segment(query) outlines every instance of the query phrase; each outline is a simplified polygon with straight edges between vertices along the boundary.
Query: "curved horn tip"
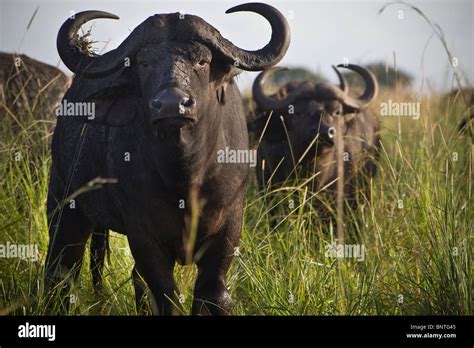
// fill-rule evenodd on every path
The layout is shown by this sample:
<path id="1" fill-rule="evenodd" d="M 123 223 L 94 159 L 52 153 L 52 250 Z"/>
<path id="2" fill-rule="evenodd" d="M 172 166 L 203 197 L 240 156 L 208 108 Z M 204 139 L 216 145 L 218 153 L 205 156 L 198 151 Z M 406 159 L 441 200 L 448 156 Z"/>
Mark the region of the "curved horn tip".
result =
<path id="1" fill-rule="evenodd" d="M 91 64 L 100 60 L 104 60 L 101 55 L 92 57 L 87 54 L 82 53 L 77 50 L 71 50 L 71 40 L 73 40 L 82 25 L 92 20 L 104 18 L 107 19 L 119 19 L 119 16 L 108 12 L 93 10 L 88 10 L 77 13 L 65 20 L 58 32 L 56 40 L 56 44 L 59 55 L 61 59 L 68 68 L 76 74 L 92 77 L 96 76 L 98 77 L 105 76 L 108 74 L 117 70 L 120 65 L 111 66 L 112 62 L 109 60 L 100 71 L 84 72 Z"/>
<path id="2" fill-rule="evenodd" d="M 237 5 L 226 10 L 225 13 L 228 14 L 243 11 L 251 10 L 255 8 L 255 6 L 260 6 L 265 5 L 263 6 L 273 7 L 269 5 L 261 3 L 254 2 L 252 3 L 246 3 L 238 5 Z"/>
<path id="3" fill-rule="evenodd" d="M 118 20 L 121 18 L 119 16 L 111 13 L 109 13 L 111 15 L 107 18 L 111 19 Z"/>
<path id="4" fill-rule="evenodd" d="M 338 76 L 340 75 L 340 71 L 338 69 L 339 66 L 331 65 L 332 69 L 335 71 Z"/>
<path id="5" fill-rule="evenodd" d="M 341 64 L 337 67 L 343 67 L 348 69 L 357 73 L 361 76 L 364 81 L 365 85 L 365 90 L 362 95 L 353 101 L 359 104 L 361 109 L 369 106 L 377 96 L 378 92 L 378 84 L 377 79 L 373 73 L 368 69 L 362 66 L 351 64 L 343 65 L 345 64 Z M 349 96 L 347 100 L 351 99 Z"/>
<path id="6" fill-rule="evenodd" d="M 256 103 L 261 110 L 269 111 L 271 110 L 279 112 L 280 111 L 285 111 L 288 109 L 288 105 L 293 101 L 293 97 L 287 97 L 283 100 L 277 100 L 272 97 L 266 96 L 263 90 L 263 87 L 269 77 L 274 73 L 278 71 L 284 71 L 289 69 L 285 67 L 276 67 L 274 66 L 262 71 L 257 77 L 254 81 L 252 88 L 253 97 Z"/>
<path id="7" fill-rule="evenodd" d="M 228 9 L 225 13 L 244 12 L 252 12 L 261 15 L 270 23 L 272 30 L 272 35 L 269 43 L 261 49 L 254 51 L 245 50 L 235 46 L 232 44 L 225 48 L 225 55 L 232 59 L 239 58 L 241 69 L 249 71 L 260 71 L 277 64 L 283 58 L 287 51 L 291 40 L 291 35 L 289 25 L 287 20 L 283 14 L 273 6 L 263 3 L 253 2 L 251 3 L 245 3 Z"/>
<path id="8" fill-rule="evenodd" d="M 239 6 L 234 6 L 236 7 L 233 7 L 229 9 L 228 8 L 225 12 L 225 14 L 228 14 L 233 13 L 239 11 L 235 9 Z"/>
<path id="9" fill-rule="evenodd" d="M 102 18 L 104 18 L 118 20 L 121 18 L 119 16 L 109 12 L 101 11 L 95 11 L 99 14 L 105 17 L 100 17 Z"/>
<path id="10" fill-rule="evenodd" d="M 339 64 L 336 68 L 336 66 L 332 65 L 333 70 L 334 70 L 337 75 L 339 79 L 339 87 L 345 95 L 349 93 L 349 87 L 347 82 L 344 76 L 340 71 L 340 70 L 337 68 L 341 66 Z"/>
<path id="11" fill-rule="evenodd" d="M 120 18 L 119 16 L 109 12 L 97 10 L 86 10 L 88 11 L 84 11 L 76 13 L 71 16 L 68 17 L 69 19 L 74 20 L 79 17 L 85 16 L 89 16 L 88 20 L 99 19 L 99 18 L 110 19 L 119 20 Z"/>

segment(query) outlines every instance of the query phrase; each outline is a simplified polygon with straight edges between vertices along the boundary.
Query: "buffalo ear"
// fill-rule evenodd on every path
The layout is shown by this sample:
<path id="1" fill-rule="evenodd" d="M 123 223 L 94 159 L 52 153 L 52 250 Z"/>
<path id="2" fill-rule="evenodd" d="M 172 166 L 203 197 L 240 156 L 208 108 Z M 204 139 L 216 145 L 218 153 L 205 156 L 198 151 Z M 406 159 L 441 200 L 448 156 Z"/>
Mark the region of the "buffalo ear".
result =
<path id="1" fill-rule="evenodd" d="M 347 122 L 351 121 L 357 114 L 359 111 L 359 109 L 343 104 L 343 113 L 344 121 Z"/>
<path id="2" fill-rule="evenodd" d="M 95 104 L 95 117 L 92 122 L 116 127 L 128 125 L 136 119 L 139 107 L 138 98 L 135 94 L 113 93 L 115 94 L 108 94 L 96 96 L 91 99 Z"/>
<path id="3" fill-rule="evenodd" d="M 88 102 L 93 103 L 95 113 L 94 118 L 86 120 L 87 122 L 112 126 L 123 126 L 133 121 L 138 111 L 139 103 L 139 95 L 136 91 L 135 85 L 133 79 L 130 75 L 130 72 L 118 72 L 101 79 L 87 79 L 76 76 L 71 87 L 63 98 L 69 102 Z"/>
<path id="4" fill-rule="evenodd" d="M 211 78 L 214 84 L 216 93 L 216 97 L 219 103 L 223 105 L 226 101 L 225 97 L 226 89 L 229 84 L 234 83 L 233 78 L 242 72 L 240 69 L 233 65 L 219 63 L 211 66 Z"/>

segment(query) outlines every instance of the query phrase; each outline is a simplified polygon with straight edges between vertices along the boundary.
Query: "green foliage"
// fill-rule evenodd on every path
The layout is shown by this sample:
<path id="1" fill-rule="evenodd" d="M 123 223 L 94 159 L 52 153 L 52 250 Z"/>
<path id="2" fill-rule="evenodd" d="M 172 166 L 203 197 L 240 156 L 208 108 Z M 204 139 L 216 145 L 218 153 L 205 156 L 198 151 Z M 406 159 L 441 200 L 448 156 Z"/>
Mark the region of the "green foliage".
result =
<path id="1" fill-rule="evenodd" d="M 255 182 L 250 183 L 247 192 L 241 244 L 228 275 L 229 284 L 235 304 L 232 313 L 238 315 L 272 314 L 281 315 L 390 315 L 457 314 L 472 315 L 472 267 L 469 257 L 472 253 L 472 185 L 468 139 L 456 134 L 456 125 L 463 108 L 455 103 L 448 109 L 434 98 L 421 100 L 422 116 L 418 121 L 408 118 L 382 118 L 382 133 L 383 145 L 378 175 L 372 182 L 372 197 L 347 219 L 346 234 L 348 243 L 365 245 L 366 253 L 364 261 L 349 258 L 339 259 L 326 256 L 326 247 L 334 238 L 333 228 L 319 223 L 311 202 L 319 197 L 292 183 L 276 194 L 257 191 Z M 51 121 L 36 119 L 34 113 L 22 120 L 21 127 L 12 132 L 11 118 L 5 117 L 0 123 L 0 243 L 37 243 L 40 255 L 38 262 L 12 258 L 0 258 L 0 312 L 4 314 L 45 314 L 46 310 L 43 288 L 43 271 L 48 241 L 45 208 L 50 159 Z M 105 270 L 104 294 L 98 296 L 93 293 L 87 255 L 78 284 L 72 290 L 79 300 L 70 306 L 70 314 L 127 315 L 136 314 L 130 273 L 133 263 L 126 237 L 111 232 L 111 256 Z M 184 302 L 185 313 L 190 312 L 196 268 L 176 266 L 175 274 Z M 277 210 L 276 219 L 269 212 L 273 207 Z"/>

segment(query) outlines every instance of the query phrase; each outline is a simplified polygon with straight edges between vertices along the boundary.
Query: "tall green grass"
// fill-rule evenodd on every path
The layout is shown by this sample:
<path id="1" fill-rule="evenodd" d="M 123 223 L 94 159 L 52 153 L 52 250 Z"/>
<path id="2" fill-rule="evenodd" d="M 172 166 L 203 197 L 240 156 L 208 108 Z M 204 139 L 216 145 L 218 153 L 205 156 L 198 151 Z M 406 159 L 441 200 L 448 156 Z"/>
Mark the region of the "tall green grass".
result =
<path id="1" fill-rule="evenodd" d="M 367 253 L 364 261 L 325 257 L 325 246 L 335 240 L 335 228 L 318 223 L 310 201 L 313 195 L 302 187 L 288 186 L 276 195 L 257 191 L 254 179 L 248 187 L 241 244 L 228 275 L 229 284 L 235 304 L 232 315 L 369 315 L 472 314 L 472 264 L 470 258 L 472 246 L 472 180 L 470 170 L 469 139 L 457 135 L 456 126 L 464 109 L 462 105 L 441 102 L 441 97 L 432 96 L 421 100 L 421 119 L 382 117 L 382 147 L 377 176 L 372 182 L 372 197 L 355 212 L 354 223 L 346 226 L 347 243 L 364 244 Z M 0 309 L 3 314 L 45 314 L 46 310 L 42 279 L 48 239 L 45 209 L 49 169 L 51 162 L 49 146 L 53 122 L 38 119 L 32 114 L 22 115 L 20 127 L 11 128 L 12 119 L 7 114 L 0 122 L 0 244 L 11 243 L 39 244 L 40 257 L 37 262 L 12 258 L 0 258 Z M 132 315 L 136 313 L 130 276 L 133 262 L 125 237 L 112 232 L 110 261 L 106 265 L 104 294 L 96 295 L 92 290 L 87 253 L 79 281 L 72 290 L 79 300 L 69 308 L 70 314 Z M 189 314 L 196 271 L 194 266 L 177 267 L 175 272 L 182 296 L 184 312 Z M 276 223 L 269 210 L 276 205 L 280 221 Z M 391 96 L 389 91 L 379 99 L 385 100 Z"/>

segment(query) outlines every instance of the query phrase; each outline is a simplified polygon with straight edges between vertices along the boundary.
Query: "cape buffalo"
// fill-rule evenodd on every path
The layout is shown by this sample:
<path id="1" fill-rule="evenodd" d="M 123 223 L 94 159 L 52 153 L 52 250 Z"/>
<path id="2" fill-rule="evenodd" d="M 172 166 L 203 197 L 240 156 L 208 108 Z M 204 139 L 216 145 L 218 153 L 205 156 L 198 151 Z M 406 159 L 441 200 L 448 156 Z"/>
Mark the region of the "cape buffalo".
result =
<path id="1" fill-rule="evenodd" d="M 288 23 L 282 14 L 271 6 L 259 3 L 248 3 L 231 8 L 226 13 L 250 11 L 261 15 L 271 23 L 272 35 L 268 44 L 257 51 L 243 50 L 222 37 L 216 29 L 199 17 L 177 13 L 155 15 L 145 20 L 115 49 L 100 56 L 89 53 L 76 34 L 85 22 L 98 18 L 119 19 L 113 14 L 97 11 L 84 11 L 66 20 L 58 33 L 57 46 L 62 61 L 77 75 L 62 102 L 66 115 L 58 118 L 52 145 L 52 165 L 47 207 L 50 224 L 50 240 L 46 266 L 48 286 L 53 287 L 69 272 L 75 280 L 78 274 L 86 241 L 93 230 L 102 234 L 109 229 L 126 235 L 135 261 L 134 277 L 137 302 L 142 293 L 139 275 L 145 280 L 153 296 L 155 313 L 173 314 L 178 292 L 173 275 L 174 263 L 187 264 L 194 261 L 198 267 L 192 312 L 196 314 L 227 314 L 232 303 L 226 285 L 226 274 L 239 239 L 242 221 L 244 189 L 248 172 L 248 163 L 217 163 L 217 151 L 227 148 L 248 151 L 248 136 L 241 96 L 233 78 L 242 70 L 259 71 L 274 65 L 282 59 L 288 49 L 290 38 Z M 84 110 L 85 117 L 78 117 L 74 110 Z"/>
<path id="2" fill-rule="evenodd" d="M 376 169 L 374 161 L 379 143 L 379 121 L 367 108 L 376 97 L 378 89 L 376 78 L 368 69 L 355 65 L 338 65 L 354 71 L 364 79 L 366 89 L 358 99 L 349 95 L 349 87 L 342 74 L 334 67 L 340 81 L 339 86 L 324 82 L 296 81 L 288 83 L 279 89 L 277 93 L 271 96 L 266 96 L 263 90 L 265 82 L 271 74 L 284 69 L 275 67 L 260 73 L 253 85 L 253 96 L 262 115 L 249 124 L 249 129 L 259 134 L 263 132 L 258 152 L 257 178 L 261 189 L 268 185 L 273 186 L 280 185 L 289 179 L 301 178 L 308 179 L 315 175 L 314 180 L 310 180 L 310 186 L 315 193 L 323 190 L 330 193 L 329 198 L 333 199 L 338 176 L 337 169 L 337 154 L 335 145 L 336 131 L 338 127 L 342 135 L 344 154 L 344 197 L 355 206 L 357 187 L 364 187 L 366 179 L 375 175 Z M 362 186 L 355 184 L 362 181 Z"/>

